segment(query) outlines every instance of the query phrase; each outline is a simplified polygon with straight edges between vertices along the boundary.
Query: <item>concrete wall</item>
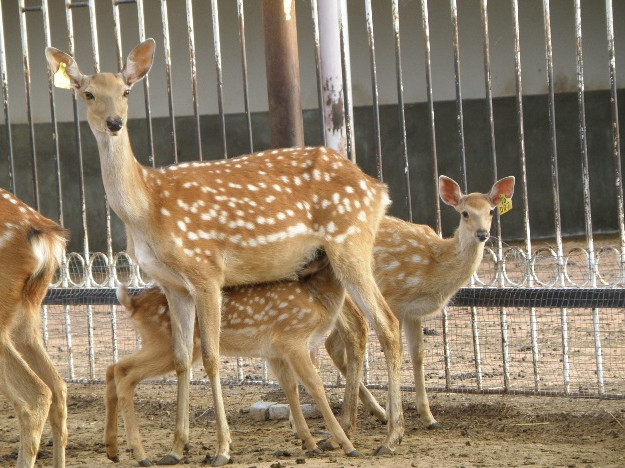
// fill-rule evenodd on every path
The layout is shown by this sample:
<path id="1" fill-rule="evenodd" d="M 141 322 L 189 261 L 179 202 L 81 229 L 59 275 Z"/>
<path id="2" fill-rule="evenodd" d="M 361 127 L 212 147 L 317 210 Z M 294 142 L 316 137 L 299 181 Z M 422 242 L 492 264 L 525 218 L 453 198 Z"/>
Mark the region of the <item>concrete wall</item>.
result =
<path id="1" fill-rule="evenodd" d="M 532 236 L 552 236 L 553 224 L 542 8 L 540 0 L 525 0 L 520 3 L 520 17 L 529 207 Z M 609 87 L 603 2 L 582 2 L 585 77 L 593 227 L 600 233 L 618 229 L 615 203 Z M 557 101 L 556 106 L 563 229 L 568 234 L 580 234 L 584 231 L 576 89 L 574 22 L 572 1 L 555 0 L 551 4 Z M 404 91 L 414 221 L 434 224 L 435 183 L 432 169 L 419 1 L 400 1 L 400 11 Z M 492 181 L 486 115 L 479 0 L 458 1 L 465 139 L 470 191 L 487 191 Z M 519 164 L 510 1 L 491 0 L 489 4 L 492 75 L 499 176 L 519 175 Z M 390 2 L 373 2 L 385 177 L 394 198 L 392 213 L 406 218 L 400 134 L 398 126 L 397 94 Z M 455 178 L 460 176 L 449 2 L 429 1 L 439 172 Z M 28 20 L 32 99 L 43 213 L 57 218 L 55 169 L 41 17 L 30 12 Z M 31 167 L 17 2 L 2 2 L 3 32 L 6 41 L 11 117 L 19 196 L 32 203 Z M 355 127 L 358 163 L 368 172 L 375 175 L 373 142 L 370 74 L 363 2 L 348 2 L 355 110 Z M 235 1 L 219 3 L 228 149 L 231 156 L 248 151 L 245 124 Z M 195 144 L 184 1 L 168 0 L 173 67 L 173 91 L 180 160 L 194 160 Z M 205 159 L 221 157 L 210 10 L 209 2 L 194 2 L 202 141 Z M 82 251 L 82 228 L 78 184 L 78 163 L 70 92 L 56 89 L 65 223 L 73 232 L 72 250 Z M 267 103 L 260 2 L 247 1 L 245 5 L 251 107 L 253 112 L 255 150 L 268 147 Z M 169 139 L 169 125 L 159 3 L 146 0 L 146 33 L 157 40 L 157 54 L 150 78 L 157 165 L 172 163 Z M 314 61 L 309 1 L 296 0 L 307 145 L 320 143 Z M 86 206 L 91 250 L 103 250 L 105 241 L 103 192 L 95 143 L 88 127 L 82 124 L 82 144 L 87 192 Z M 96 2 L 101 70 L 117 70 L 110 1 Z M 147 162 L 142 86 L 137 86 L 131 98 L 131 131 L 134 151 Z M 74 10 L 77 59 L 86 74 L 93 71 L 88 16 L 85 10 Z M 63 3 L 49 0 L 53 46 L 67 50 Z M 523 235 L 520 189 L 515 196 L 515 209 L 502 220 L 505 238 L 510 239 Z M 124 54 L 137 42 L 136 19 L 132 6 L 121 6 Z M 614 2 L 617 66 L 625 62 L 625 31 L 619 18 L 625 18 L 625 2 Z M 456 222 L 452 208 L 443 207 L 444 232 L 449 234 Z M 113 218 L 115 250 L 123 248 L 124 240 L 120 222 Z M 0 187 L 9 186 L 4 157 L 0 161 Z M 6 129 L 0 126 L 0 154 L 7 155 Z M 618 88 L 625 88 L 625 73 L 618 73 Z M 621 135 L 624 120 L 621 104 Z M 79 103 L 81 121 L 85 116 Z"/>

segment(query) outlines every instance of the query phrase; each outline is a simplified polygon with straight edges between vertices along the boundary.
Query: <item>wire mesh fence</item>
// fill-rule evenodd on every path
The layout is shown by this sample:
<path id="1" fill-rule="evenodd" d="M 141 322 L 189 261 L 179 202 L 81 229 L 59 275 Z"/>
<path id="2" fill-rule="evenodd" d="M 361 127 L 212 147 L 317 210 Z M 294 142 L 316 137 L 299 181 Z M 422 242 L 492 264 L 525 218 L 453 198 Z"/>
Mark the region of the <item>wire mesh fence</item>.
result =
<path id="1" fill-rule="evenodd" d="M 622 29 L 623 3 L 610 0 L 595 3 L 503 0 L 455 2 L 399 1 L 325 2 L 297 0 L 297 14 L 307 143 L 340 146 L 365 169 L 389 184 L 396 216 L 436 226 L 437 232 L 448 233 L 458 221 L 441 208 L 435 185 L 440 171 L 456 177 L 464 191 L 483 179 L 494 181 L 504 169 L 518 178 L 514 212 L 493 224 L 493 237 L 477 275 L 445 312 L 426 320 L 426 379 L 431 388 L 459 391 L 506 392 L 612 397 L 624 397 L 623 353 L 625 244 L 620 143 L 623 121 L 618 105 L 624 86 L 616 66 L 625 50 Z M 106 365 L 133 351 L 138 343 L 122 308 L 115 306 L 114 287 L 121 282 L 138 289 L 151 283 L 124 251 L 124 228 L 105 202 L 93 144 L 75 95 L 56 95 L 42 52 L 45 46 L 61 47 L 98 71 L 122 69 L 124 52 L 150 35 L 158 40 L 157 64 L 131 99 L 131 131 L 145 133 L 146 139 L 134 138 L 146 166 L 216 158 L 269 147 L 264 79 L 260 1 L 214 2 L 160 0 L 157 5 L 139 0 L 39 2 L 0 2 L 0 79 L 3 109 L 0 149 L 9 165 L 0 174 L 0 184 L 73 231 L 73 246 L 48 295 L 44 314 L 44 336 L 50 353 L 66 379 L 101 380 Z M 233 381 L 266 382 L 266 366 L 256 360 L 224 358 L 224 377 Z M 372 337 L 366 373 L 369 385 L 385 385 L 381 353 Z M 326 384 L 340 382 L 325 357 L 322 370 Z M 413 384 L 407 354 L 403 369 L 404 386 Z M 563 234 L 584 236 L 576 243 L 567 242 Z M 324 54 L 335 51 L 333 68 Z M 204 372 L 198 367 L 193 376 L 201 381 Z M 605 241 L 596 232 L 613 233 Z M 538 242 L 535 238 L 552 237 L 552 242 Z"/>

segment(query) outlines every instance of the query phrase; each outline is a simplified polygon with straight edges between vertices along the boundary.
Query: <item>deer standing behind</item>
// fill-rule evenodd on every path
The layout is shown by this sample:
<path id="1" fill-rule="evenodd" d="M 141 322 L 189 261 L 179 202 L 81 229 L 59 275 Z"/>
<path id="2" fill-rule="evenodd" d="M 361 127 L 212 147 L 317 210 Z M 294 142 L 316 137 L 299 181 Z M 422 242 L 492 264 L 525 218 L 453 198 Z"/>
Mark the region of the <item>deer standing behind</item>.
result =
<path id="1" fill-rule="evenodd" d="M 62 260 L 68 236 L 67 232 L 56 223 L 43 216 L 8 192 L 0 188 L 0 390 L 12 404 L 16 412 L 20 430 L 20 443 L 17 461 L 17 468 L 29 468 L 34 466 L 45 422 L 49 415 L 53 439 L 53 463 L 55 468 L 65 467 L 65 448 L 67 444 L 67 432 L 66 385 L 57 372 L 45 350 L 41 334 L 41 305 L 55 271 Z"/>
<path id="2" fill-rule="evenodd" d="M 224 293 L 221 327 L 220 351 L 222 355 L 266 358 L 287 396 L 296 429 L 306 451 L 319 452 L 300 408 L 296 375 L 317 403 L 329 430 L 348 456 L 358 456 L 356 451 L 333 414 L 325 395 L 322 381 L 310 358 L 309 349 L 322 339 L 334 325 L 343 305 L 345 290 L 335 276 L 326 256 L 299 271 L 300 281 L 287 281 L 258 285 L 227 288 Z M 119 406 L 123 417 L 129 445 L 134 456 L 141 466 L 149 466 L 136 421 L 133 401 L 134 389 L 140 381 L 170 372 L 175 369 L 171 341 L 171 322 L 166 298 L 158 288 L 151 288 L 135 296 L 129 296 L 125 287 L 119 287 L 118 299 L 130 314 L 131 321 L 142 338 L 142 348 L 130 356 L 108 367 L 106 374 L 106 418 L 104 440 L 109 460 L 119 461 L 117 439 L 117 415 Z M 199 360 L 201 352 L 199 331 L 196 325 L 192 360 Z"/>
<path id="3" fill-rule="evenodd" d="M 425 388 L 423 369 L 423 331 L 421 321 L 423 317 L 439 312 L 459 288 L 465 285 L 478 268 L 483 256 L 484 244 L 490 236 L 491 222 L 501 195 L 511 198 L 514 190 L 515 177 L 506 177 L 496 182 L 488 193 L 471 193 L 465 196 L 456 182 L 445 176 L 439 176 L 439 194 L 444 203 L 455 208 L 460 215 L 460 223 L 453 237 L 442 240 L 430 226 L 413 224 L 387 215 L 382 221 L 376 237 L 374 251 L 376 281 L 387 302 L 400 322 L 401 328 L 406 334 L 408 347 L 413 367 L 417 410 L 425 426 L 429 428 L 435 428 L 437 423 L 431 412 Z M 348 322 L 339 321 L 336 328 L 326 341 L 326 348 L 335 364 L 346 377 L 346 386 L 341 423 L 349 436 L 355 429 L 358 395 L 368 411 L 382 421 L 386 421 L 386 414 L 366 387 L 360 382 L 365 348 L 361 337 L 367 333 L 367 323 L 362 319 Z M 351 310 L 352 315 L 362 313 Z"/>
<path id="4" fill-rule="evenodd" d="M 172 343 L 178 386 L 176 426 L 172 450 L 160 462 L 173 465 L 181 459 L 188 436 L 189 379 L 193 350 L 193 333 L 196 314 L 200 332 L 203 365 L 211 384 L 216 416 L 217 444 L 212 464 L 219 467 L 229 461 L 230 436 L 223 403 L 219 371 L 219 336 L 221 287 L 274 281 L 289 277 L 307 263 L 319 248 L 324 248 L 337 277 L 353 299 L 372 322 L 385 352 L 388 375 L 388 427 L 385 442 L 377 449 L 378 453 L 386 453 L 400 442 L 404 431 L 400 387 L 399 324 L 378 289 L 372 271 L 374 238 L 389 201 L 386 185 L 363 173 L 357 166 L 334 151 L 324 148 L 292 148 L 265 151 L 227 160 L 187 163 L 154 170 L 140 165 L 132 152 L 127 128 L 128 98 L 132 85 L 147 74 L 153 62 L 155 42 L 149 38 L 131 50 L 121 72 L 83 75 L 73 57 L 51 47 L 46 49 L 46 57 L 53 72 L 67 75 L 67 82 L 85 102 L 88 122 L 97 142 L 104 188 L 111 207 L 125 224 L 129 252 L 136 262 L 163 290 L 169 304 L 172 323 Z"/>

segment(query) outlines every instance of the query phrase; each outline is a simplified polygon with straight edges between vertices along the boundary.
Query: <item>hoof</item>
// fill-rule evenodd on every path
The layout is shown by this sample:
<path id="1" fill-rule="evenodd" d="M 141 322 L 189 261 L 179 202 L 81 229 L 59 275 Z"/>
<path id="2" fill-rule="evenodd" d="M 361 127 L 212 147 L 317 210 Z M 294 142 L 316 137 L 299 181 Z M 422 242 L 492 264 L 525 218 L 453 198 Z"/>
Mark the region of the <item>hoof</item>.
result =
<path id="1" fill-rule="evenodd" d="M 313 456 L 318 456 L 323 454 L 323 452 L 321 449 L 317 448 L 314 449 L 309 451 L 307 451 L 305 452 L 306 456 L 315 457 Z"/>
<path id="2" fill-rule="evenodd" d="M 152 463 L 147 459 L 143 459 L 138 462 L 139 466 L 145 467 L 152 466 Z"/>
<path id="3" fill-rule="evenodd" d="M 360 455 L 358 451 L 357 450 L 353 450 L 345 454 L 349 457 L 359 457 Z"/>
<path id="4" fill-rule="evenodd" d="M 425 427 L 429 430 L 439 429 L 441 427 L 439 423 L 438 422 L 434 422 L 429 425 Z"/>
<path id="5" fill-rule="evenodd" d="M 394 452 L 390 447 L 386 445 L 382 445 L 375 450 L 374 453 L 375 456 L 386 455 L 392 455 Z"/>
<path id="6" fill-rule="evenodd" d="M 162 459 L 157 462 L 157 465 L 175 465 L 179 463 L 180 462 L 180 458 L 172 454 L 165 455 Z"/>
<path id="7" fill-rule="evenodd" d="M 330 439 L 324 439 L 317 442 L 317 446 L 322 450 L 325 451 L 329 451 L 334 450 L 338 447 L 332 443 Z"/>
<path id="8" fill-rule="evenodd" d="M 117 455 L 111 456 L 113 455 L 107 455 L 107 458 L 113 462 L 115 463 L 119 463 L 119 456 Z"/>
<path id="9" fill-rule="evenodd" d="M 209 456 L 208 453 L 202 462 L 203 465 L 209 464 L 212 466 L 223 466 L 227 464 L 232 463 L 232 459 L 224 455 L 218 455 L 214 457 Z"/>

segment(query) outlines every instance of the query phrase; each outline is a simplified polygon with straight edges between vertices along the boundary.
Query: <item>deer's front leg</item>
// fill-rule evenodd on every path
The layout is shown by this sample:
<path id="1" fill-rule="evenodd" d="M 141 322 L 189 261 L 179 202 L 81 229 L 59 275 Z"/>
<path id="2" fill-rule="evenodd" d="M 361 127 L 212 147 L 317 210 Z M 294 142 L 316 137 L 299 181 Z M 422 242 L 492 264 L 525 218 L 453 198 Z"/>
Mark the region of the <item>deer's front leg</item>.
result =
<path id="1" fill-rule="evenodd" d="M 217 444 L 215 455 L 211 461 L 211 466 L 221 466 L 228 463 L 230 459 L 229 452 L 231 440 L 224 405 L 219 370 L 219 341 L 221 321 L 221 286 L 215 282 L 205 284 L 201 287 L 196 287 L 196 307 L 201 340 L 202 358 L 205 371 L 211 383 L 216 420 L 217 436 Z"/>
<path id="2" fill-rule="evenodd" d="M 415 383 L 416 404 L 418 412 L 424 425 L 429 429 L 435 429 L 438 424 L 431 412 L 428 399 L 425 388 L 425 382 L 423 368 L 424 353 L 423 344 L 423 333 L 422 324 L 420 319 L 415 318 L 406 321 L 404 325 L 407 341 L 412 363 Z"/>
<path id="3" fill-rule="evenodd" d="M 161 459 L 157 464 L 161 465 L 169 465 L 176 464 L 183 458 L 189 439 L 189 396 L 190 374 L 193 356 L 193 336 L 195 320 L 195 304 L 191 295 L 171 291 L 166 289 L 165 294 L 169 303 L 172 332 L 172 341 L 174 364 L 177 380 L 177 402 L 176 423 L 173 446 L 171 452 Z"/>
<path id="4" fill-rule="evenodd" d="M 116 363 L 107 367 L 105 382 L 106 386 L 105 395 L 105 427 L 103 439 L 107 454 L 107 458 L 114 462 L 119 462 L 119 454 L 117 437 L 118 435 L 118 402 L 115 379 L 115 371 Z"/>

